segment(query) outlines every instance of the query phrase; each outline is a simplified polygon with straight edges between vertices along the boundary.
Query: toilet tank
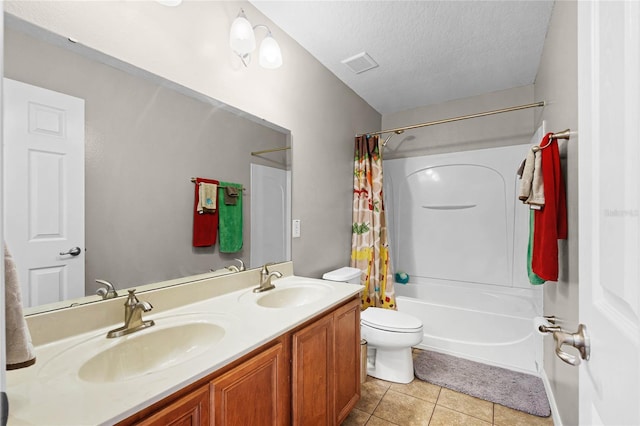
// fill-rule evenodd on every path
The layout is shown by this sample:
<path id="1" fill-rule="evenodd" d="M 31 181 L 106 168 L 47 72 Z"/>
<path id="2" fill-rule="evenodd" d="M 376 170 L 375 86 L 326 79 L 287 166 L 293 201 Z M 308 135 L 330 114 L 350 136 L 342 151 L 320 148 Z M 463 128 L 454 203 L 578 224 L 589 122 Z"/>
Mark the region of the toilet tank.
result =
<path id="1" fill-rule="evenodd" d="M 342 267 L 342 268 L 327 272 L 323 275 L 323 279 L 331 281 L 352 283 L 355 284 L 360 284 L 360 277 L 362 272 L 360 269 L 351 267 Z"/>

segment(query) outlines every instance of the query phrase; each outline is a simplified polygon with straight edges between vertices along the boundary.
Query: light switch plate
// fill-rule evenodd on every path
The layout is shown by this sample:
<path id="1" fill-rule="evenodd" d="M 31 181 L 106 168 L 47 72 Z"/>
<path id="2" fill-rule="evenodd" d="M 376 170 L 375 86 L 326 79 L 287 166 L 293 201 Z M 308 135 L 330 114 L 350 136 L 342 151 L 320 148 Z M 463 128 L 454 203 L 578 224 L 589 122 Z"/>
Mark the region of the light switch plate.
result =
<path id="1" fill-rule="evenodd" d="M 292 223 L 292 238 L 299 238 L 301 235 L 301 220 L 293 220 Z"/>

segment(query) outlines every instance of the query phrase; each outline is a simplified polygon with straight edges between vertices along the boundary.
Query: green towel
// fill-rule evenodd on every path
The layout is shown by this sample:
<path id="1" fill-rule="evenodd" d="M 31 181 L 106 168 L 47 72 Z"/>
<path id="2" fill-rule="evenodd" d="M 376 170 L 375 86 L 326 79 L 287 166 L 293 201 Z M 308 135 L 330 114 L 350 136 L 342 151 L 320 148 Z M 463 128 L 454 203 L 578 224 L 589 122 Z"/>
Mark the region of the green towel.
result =
<path id="1" fill-rule="evenodd" d="M 221 253 L 234 253 L 240 251 L 243 246 L 243 220 L 242 197 L 242 184 L 238 184 L 226 182 L 220 182 L 218 192 L 219 233 L 218 231 L 219 241 L 219 248 Z M 226 186 L 237 188 L 239 193 L 236 205 L 228 205 L 220 201 L 224 200 Z"/>
<path id="2" fill-rule="evenodd" d="M 527 268 L 528 276 L 529 280 L 532 285 L 539 285 L 545 283 L 545 280 L 541 278 L 534 273 L 532 269 L 532 256 L 533 246 L 534 224 L 534 210 L 530 210 L 529 229 L 529 236 L 527 256 Z"/>

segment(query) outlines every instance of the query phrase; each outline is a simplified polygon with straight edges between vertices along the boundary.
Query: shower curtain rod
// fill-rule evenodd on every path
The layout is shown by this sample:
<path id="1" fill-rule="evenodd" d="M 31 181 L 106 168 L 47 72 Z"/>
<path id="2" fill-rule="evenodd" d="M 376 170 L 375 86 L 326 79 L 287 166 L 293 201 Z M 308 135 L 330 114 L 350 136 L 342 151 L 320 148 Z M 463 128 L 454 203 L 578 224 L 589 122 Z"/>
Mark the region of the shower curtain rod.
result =
<path id="1" fill-rule="evenodd" d="M 258 151 L 251 152 L 251 155 L 254 156 L 260 155 L 262 154 L 276 152 L 280 151 L 289 150 L 290 148 L 288 145 L 287 147 L 283 147 L 279 148 L 269 149 Z"/>
<path id="2" fill-rule="evenodd" d="M 367 135 L 371 136 L 376 135 L 380 135 L 388 133 L 402 134 L 405 130 L 409 130 L 424 127 L 458 121 L 474 118 L 497 114 L 520 110 L 545 106 L 544 100 L 539 102 L 516 106 L 495 110 L 483 112 L 457 117 L 444 119 L 397 128 L 361 134 L 355 136 L 363 136 Z"/>

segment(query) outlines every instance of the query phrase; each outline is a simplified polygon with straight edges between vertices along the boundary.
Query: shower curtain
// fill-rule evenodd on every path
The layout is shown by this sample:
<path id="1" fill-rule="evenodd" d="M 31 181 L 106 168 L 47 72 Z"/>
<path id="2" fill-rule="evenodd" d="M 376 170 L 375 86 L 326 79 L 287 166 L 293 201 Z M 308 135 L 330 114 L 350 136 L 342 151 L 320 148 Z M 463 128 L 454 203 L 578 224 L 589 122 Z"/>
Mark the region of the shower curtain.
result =
<path id="1" fill-rule="evenodd" d="M 382 161 L 379 136 L 357 136 L 355 141 L 353 213 L 351 266 L 362 270 L 361 283 L 365 286 L 362 297 L 362 308 L 377 307 L 396 309 L 396 305 L 389 252 L 383 198 Z"/>

